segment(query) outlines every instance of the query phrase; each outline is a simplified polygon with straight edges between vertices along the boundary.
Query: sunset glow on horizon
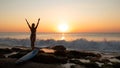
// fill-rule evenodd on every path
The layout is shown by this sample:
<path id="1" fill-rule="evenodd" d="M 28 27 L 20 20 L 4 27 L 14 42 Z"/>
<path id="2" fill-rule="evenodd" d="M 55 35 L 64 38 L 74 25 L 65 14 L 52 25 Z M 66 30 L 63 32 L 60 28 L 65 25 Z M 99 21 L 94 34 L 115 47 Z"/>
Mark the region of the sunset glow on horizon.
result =
<path id="1" fill-rule="evenodd" d="M 37 29 L 37 32 L 120 32 L 120 0 L 11 0 L 0 0 L 0 11 L 1 9 L 0 16 L 0 32 L 28 32 L 30 31 L 25 20 L 25 18 L 31 23 L 29 24 L 35 23 L 36 25 L 38 18 L 42 19 L 40 21 L 40 23 Z"/>

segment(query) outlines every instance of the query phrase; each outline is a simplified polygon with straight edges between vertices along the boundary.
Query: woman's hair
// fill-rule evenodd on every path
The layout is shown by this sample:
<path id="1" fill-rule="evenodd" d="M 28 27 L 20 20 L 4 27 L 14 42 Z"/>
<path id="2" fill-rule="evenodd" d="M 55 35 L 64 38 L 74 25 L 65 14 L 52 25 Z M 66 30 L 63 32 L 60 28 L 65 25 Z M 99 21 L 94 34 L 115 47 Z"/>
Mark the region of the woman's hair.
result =
<path id="1" fill-rule="evenodd" d="M 35 27 L 35 25 L 36 24 L 32 23 L 32 27 Z"/>

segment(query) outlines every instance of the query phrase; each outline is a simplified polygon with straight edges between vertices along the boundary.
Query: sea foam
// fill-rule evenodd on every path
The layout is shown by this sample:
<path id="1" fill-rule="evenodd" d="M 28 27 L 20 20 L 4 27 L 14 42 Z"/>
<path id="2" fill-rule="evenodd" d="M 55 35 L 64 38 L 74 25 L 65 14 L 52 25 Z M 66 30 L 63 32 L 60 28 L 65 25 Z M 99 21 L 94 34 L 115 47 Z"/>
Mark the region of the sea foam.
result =
<path id="1" fill-rule="evenodd" d="M 67 49 L 82 50 L 87 50 L 96 51 L 111 52 L 120 52 L 120 41 L 109 41 L 105 40 L 101 41 L 89 41 L 85 39 L 81 38 L 82 39 L 72 40 L 74 41 L 59 40 L 47 39 L 49 40 L 41 40 L 37 39 L 35 45 L 37 47 L 42 47 L 51 46 L 60 45 L 64 45 Z M 0 46 L 4 45 L 13 46 L 21 46 L 30 47 L 30 40 L 28 39 L 20 39 L 6 38 L 0 38 Z"/>

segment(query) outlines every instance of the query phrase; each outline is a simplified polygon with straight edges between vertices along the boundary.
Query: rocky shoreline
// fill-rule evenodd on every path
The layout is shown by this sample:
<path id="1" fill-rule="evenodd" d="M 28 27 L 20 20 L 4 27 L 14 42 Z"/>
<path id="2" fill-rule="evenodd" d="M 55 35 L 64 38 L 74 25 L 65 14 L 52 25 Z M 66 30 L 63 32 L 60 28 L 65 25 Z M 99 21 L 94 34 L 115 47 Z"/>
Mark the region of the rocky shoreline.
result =
<path id="1" fill-rule="evenodd" d="M 15 61 L 18 59 L 30 52 L 31 50 L 30 48 L 26 48 L 14 47 L 10 49 L 11 48 L 0 48 L 0 68 L 10 68 L 8 67 L 15 68 L 23 68 L 27 67 L 32 68 L 39 68 L 39 66 L 43 68 L 51 68 L 49 67 L 54 68 L 119 68 L 120 66 L 120 55 L 116 56 L 114 56 L 104 57 L 104 54 L 100 53 L 91 52 L 87 51 L 80 51 L 72 50 L 68 50 L 62 45 L 55 45 L 57 46 L 49 47 L 40 48 L 39 53 L 33 58 L 26 62 L 19 64 L 21 65 L 17 65 L 16 66 Z M 69 65 L 69 66 L 67 65 L 68 63 Z"/>

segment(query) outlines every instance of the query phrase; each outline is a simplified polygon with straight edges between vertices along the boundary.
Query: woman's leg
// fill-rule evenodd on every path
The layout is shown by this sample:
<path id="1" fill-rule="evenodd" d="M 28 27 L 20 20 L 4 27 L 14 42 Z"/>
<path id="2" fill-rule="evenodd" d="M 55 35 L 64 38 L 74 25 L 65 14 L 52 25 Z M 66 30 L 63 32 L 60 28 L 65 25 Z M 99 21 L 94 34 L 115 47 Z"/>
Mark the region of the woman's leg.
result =
<path id="1" fill-rule="evenodd" d="M 35 44 L 36 36 L 32 35 L 34 36 L 31 36 L 31 47 L 33 51 Z"/>

